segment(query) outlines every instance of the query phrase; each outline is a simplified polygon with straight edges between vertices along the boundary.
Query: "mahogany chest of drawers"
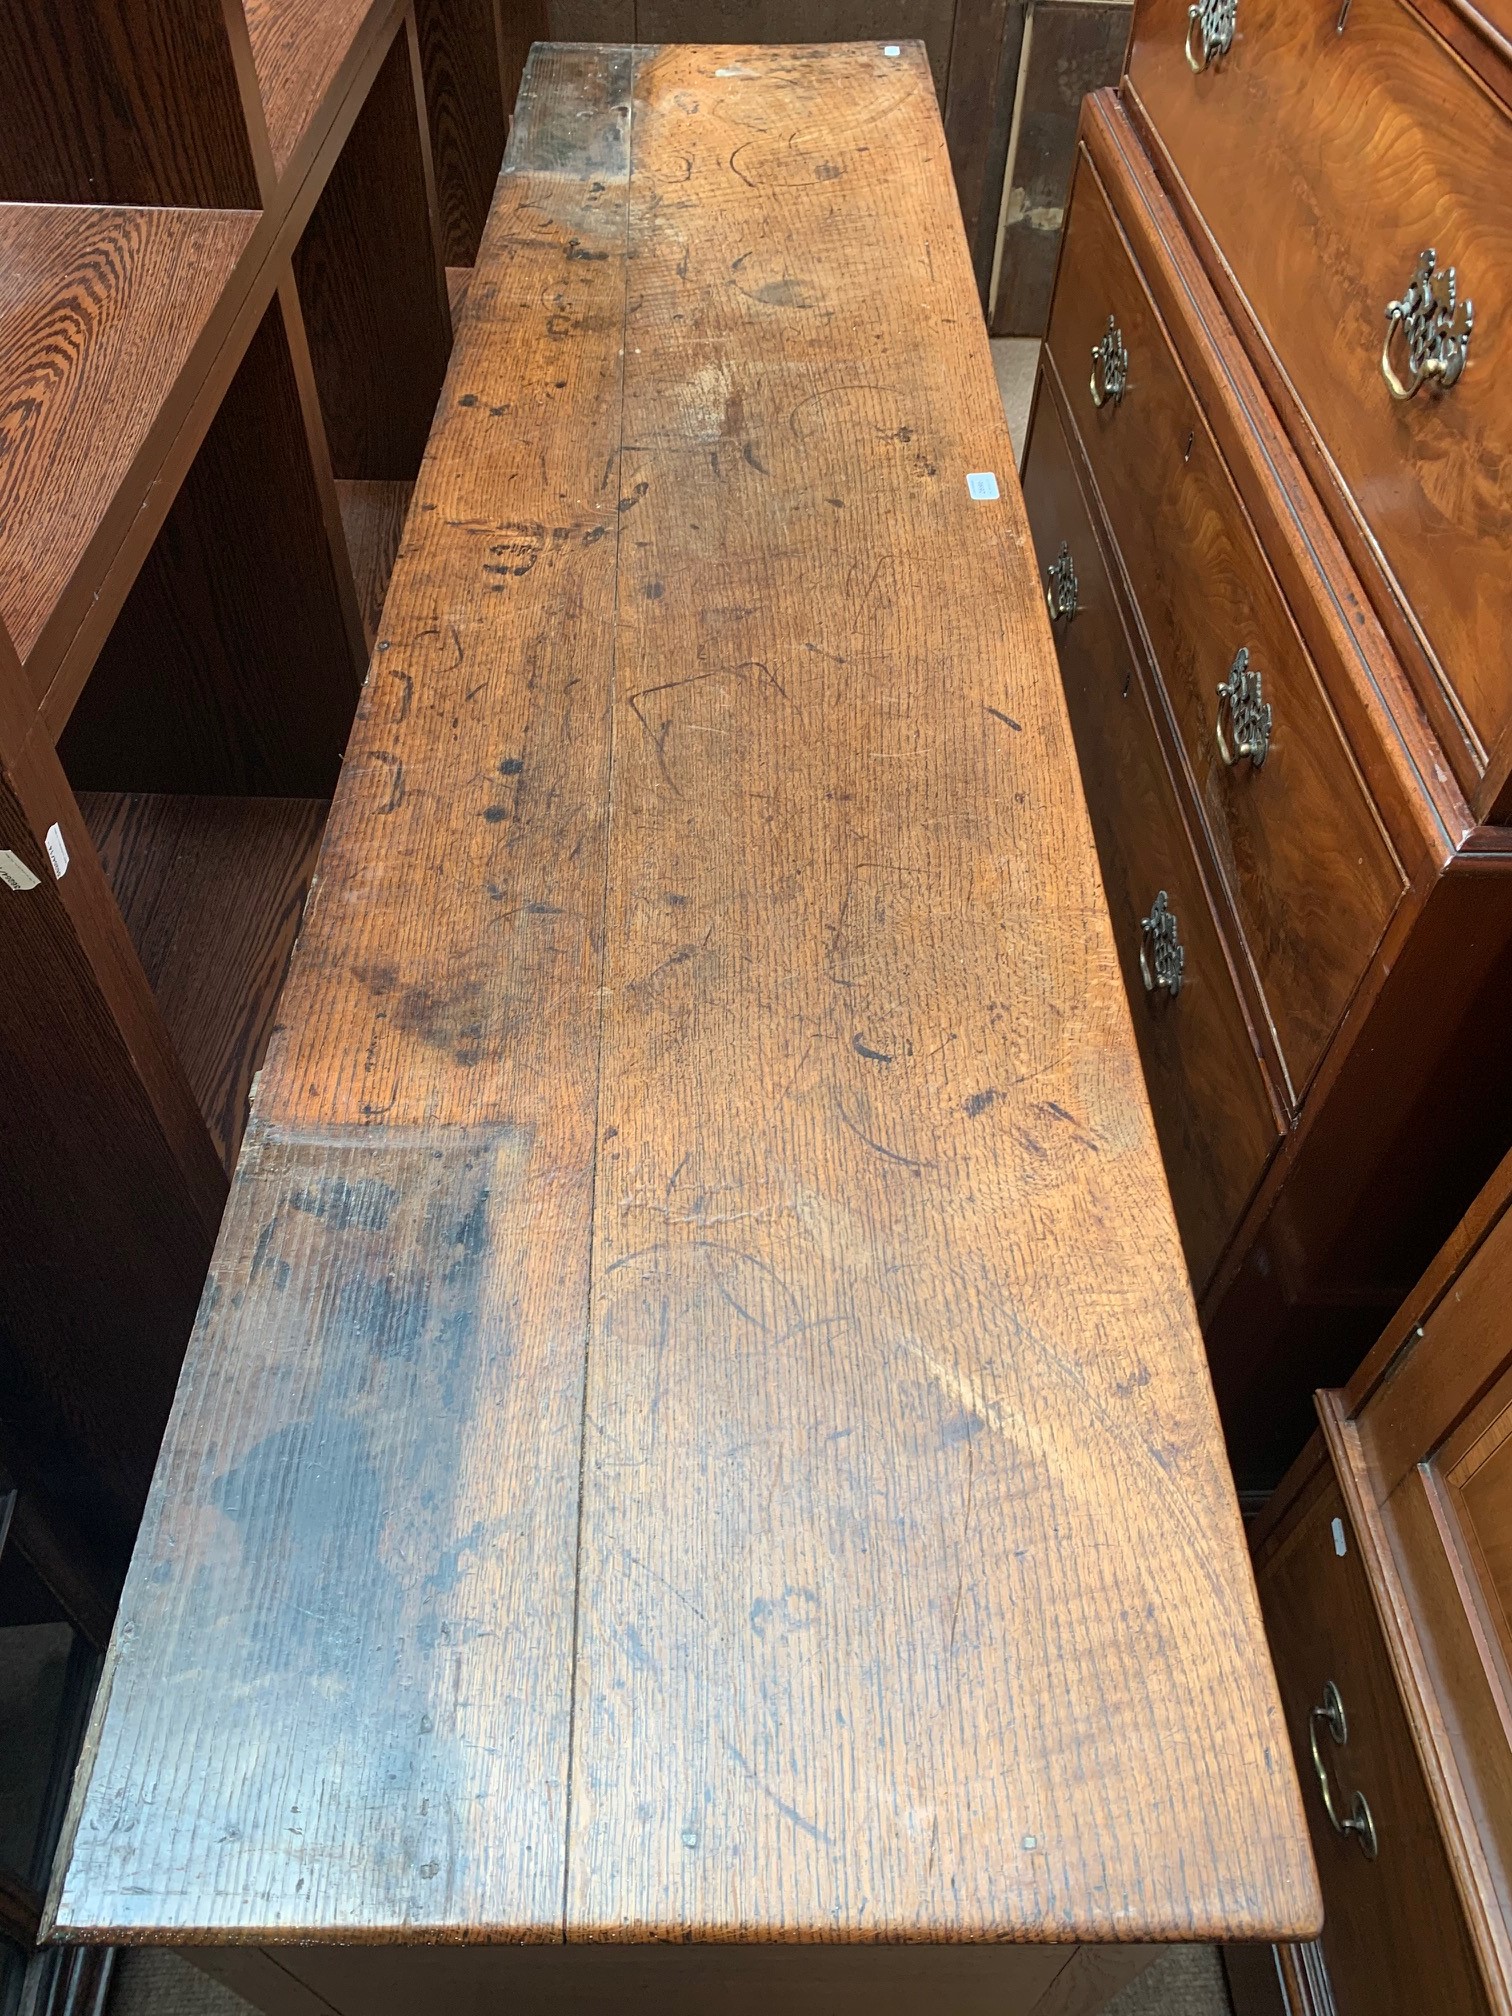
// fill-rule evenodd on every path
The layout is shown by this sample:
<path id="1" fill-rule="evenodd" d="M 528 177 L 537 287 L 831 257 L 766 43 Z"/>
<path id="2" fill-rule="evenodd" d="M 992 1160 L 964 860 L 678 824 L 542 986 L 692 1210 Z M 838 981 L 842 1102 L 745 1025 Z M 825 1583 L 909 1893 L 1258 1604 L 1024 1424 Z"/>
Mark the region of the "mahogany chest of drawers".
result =
<path id="1" fill-rule="evenodd" d="M 1512 1139 L 1512 1051 L 1504 1027 L 1512 960 L 1512 570 L 1512 220 L 1504 183 L 1512 148 L 1512 25 L 1448 0 L 1138 0 L 1122 87 L 1088 98 L 1024 465 L 1025 490 L 1137 1033 L 1240 1486 L 1271 1486 L 1307 1436 L 1312 1389 L 1345 1379 Z"/>
<path id="2" fill-rule="evenodd" d="M 1237 2016 L 1417 2016 L 1424 2010 L 1470 2016 L 1512 2010 L 1512 1733 L 1512 1339 L 1504 1316 L 1512 1295 L 1512 1156 L 1508 1156 L 1345 1390 L 1317 1395 L 1322 1428 L 1257 1524 L 1256 1576 L 1318 1860 L 1327 1913 L 1320 1945 L 1228 1952 Z"/>

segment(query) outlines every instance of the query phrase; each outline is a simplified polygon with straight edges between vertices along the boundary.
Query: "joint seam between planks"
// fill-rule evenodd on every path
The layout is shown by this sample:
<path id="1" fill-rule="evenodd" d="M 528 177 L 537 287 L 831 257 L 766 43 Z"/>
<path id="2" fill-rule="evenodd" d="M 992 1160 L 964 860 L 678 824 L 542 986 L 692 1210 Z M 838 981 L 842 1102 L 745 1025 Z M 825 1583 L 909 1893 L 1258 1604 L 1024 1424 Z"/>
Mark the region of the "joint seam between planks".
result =
<path id="1" fill-rule="evenodd" d="M 573 1603 L 569 1676 L 566 1785 L 564 1809 L 562 1873 L 562 1944 L 569 1943 L 573 1806 L 576 1751 L 589 1370 L 594 1331 L 596 1237 L 601 1161 L 603 1062 L 607 1014 L 606 1001 L 607 945 L 615 804 L 618 673 L 622 544 L 626 514 L 621 507 L 616 516 L 608 691 L 609 714 L 605 821 L 599 920 L 597 1024 L 594 1087 L 593 1167 L 590 1195 L 585 1317 L 580 1392 L 578 1479 L 573 1568 Z M 631 228 L 634 169 L 634 114 L 639 49 L 630 48 L 625 127 L 626 176 L 622 223 L 622 301 L 618 386 L 619 418 L 615 473 L 617 504 L 623 507 L 626 436 L 626 387 L 630 288 Z"/>

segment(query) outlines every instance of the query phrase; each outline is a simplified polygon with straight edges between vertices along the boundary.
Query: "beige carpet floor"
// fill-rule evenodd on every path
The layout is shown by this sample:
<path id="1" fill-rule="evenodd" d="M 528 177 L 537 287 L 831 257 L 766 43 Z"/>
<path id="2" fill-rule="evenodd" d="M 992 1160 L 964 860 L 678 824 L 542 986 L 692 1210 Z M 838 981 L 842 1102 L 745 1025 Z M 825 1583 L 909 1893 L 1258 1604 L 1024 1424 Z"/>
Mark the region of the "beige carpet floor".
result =
<path id="1" fill-rule="evenodd" d="M 122 1956 L 107 2016 L 251 2016 L 248 2005 L 169 1952 L 136 1952 Z M 1110 2004 L 1105 2016 L 1231 2016 L 1220 1962 L 1212 1947 L 1172 1949 Z"/>

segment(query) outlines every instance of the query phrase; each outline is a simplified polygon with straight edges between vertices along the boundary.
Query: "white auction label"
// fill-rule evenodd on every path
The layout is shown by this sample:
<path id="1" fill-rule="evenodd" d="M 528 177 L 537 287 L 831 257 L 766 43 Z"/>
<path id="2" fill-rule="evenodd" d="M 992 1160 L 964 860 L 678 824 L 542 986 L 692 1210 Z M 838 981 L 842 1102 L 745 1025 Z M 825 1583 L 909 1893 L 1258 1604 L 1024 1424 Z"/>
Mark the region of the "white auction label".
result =
<path id="1" fill-rule="evenodd" d="M 45 848 L 56 879 L 60 880 L 68 869 L 70 857 L 58 823 L 53 823 L 45 836 Z"/>
<path id="2" fill-rule="evenodd" d="M 0 881 L 13 890 L 28 891 L 37 887 L 40 879 L 12 850 L 0 850 Z"/>
<path id="3" fill-rule="evenodd" d="M 995 474 L 991 472 L 974 472 L 967 475 L 968 492 L 971 498 L 980 501 L 996 501 L 1001 494 Z"/>

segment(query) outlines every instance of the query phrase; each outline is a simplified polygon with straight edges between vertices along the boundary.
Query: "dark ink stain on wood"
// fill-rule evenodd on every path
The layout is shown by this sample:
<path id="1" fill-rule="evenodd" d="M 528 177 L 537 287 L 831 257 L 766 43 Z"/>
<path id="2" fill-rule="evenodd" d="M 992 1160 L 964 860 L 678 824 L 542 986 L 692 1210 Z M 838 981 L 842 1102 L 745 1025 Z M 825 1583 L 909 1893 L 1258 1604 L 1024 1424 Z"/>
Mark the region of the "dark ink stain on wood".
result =
<path id="1" fill-rule="evenodd" d="M 405 778 L 403 762 L 397 757 L 388 752 L 374 752 L 374 761 L 386 766 L 390 773 L 390 783 L 388 796 L 385 802 L 379 809 L 381 814 L 390 814 L 401 808 L 405 798 Z"/>
<path id="2" fill-rule="evenodd" d="M 868 1149 L 887 1162 L 907 1169 L 916 1176 L 926 1167 L 934 1167 L 933 1163 L 921 1158 L 910 1156 L 887 1146 L 870 1135 L 852 1119 L 843 1106 L 837 1102 L 837 1111 L 842 1122 Z"/>
<path id="3" fill-rule="evenodd" d="M 986 709 L 990 714 L 1016 732 L 1022 732 L 1022 724 L 1010 715 L 995 707 L 988 705 Z"/>
<path id="4" fill-rule="evenodd" d="M 743 458 L 747 464 L 759 473 L 770 476 L 770 471 L 757 455 L 753 445 L 747 442 L 742 450 Z"/>
<path id="5" fill-rule="evenodd" d="M 501 759 L 497 768 L 502 776 L 517 776 L 522 774 L 525 767 L 523 758 L 516 756 L 508 756 Z"/>
<path id="6" fill-rule="evenodd" d="M 288 1194 L 289 1205 L 296 1211 L 321 1219 L 331 1231 L 342 1231 L 351 1227 L 380 1232 L 387 1230 L 398 1195 L 392 1184 L 371 1178 L 351 1181 L 339 1175 L 317 1178 L 308 1188 L 291 1187 Z"/>
<path id="7" fill-rule="evenodd" d="M 895 1060 L 895 1054 L 882 1052 L 867 1045 L 858 1032 L 852 1036 L 851 1046 L 856 1054 L 869 1060 L 891 1065 Z"/>
<path id="8" fill-rule="evenodd" d="M 458 404 L 466 409 L 477 406 L 479 402 L 478 395 L 471 393 L 460 395 Z"/>
<path id="9" fill-rule="evenodd" d="M 989 1088 L 971 1095 L 964 1103 L 963 1110 L 968 1117 L 977 1117 L 989 1108 L 999 1096 L 995 1089 Z"/>
<path id="10" fill-rule="evenodd" d="M 843 168 L 828 162 L 816 164 L 815 173 L 815 178 L 822 182 L 828 182 L 840 179 L 844 172 Z"/>
<path id="11" fill-rule="evenodd" d="M 664 584 L 658 580 L 646 584 L 644 591 L 645 598 L 652 601 L 657 601 L 662 599 L 665 593 Z"/>
<path id="12" fill-rule="evenodd" d="M 495 558 L 494 563 L 484 563 L 483 572 L 521 578 L 529 574 L 538 562 L 546 544 L 546 528 L 539 523 L 505 524 L 498 528 L 504 537 L 487 549 Z"/>
<path id="13" fill-rule="evenodd" d="M 598 263 L 607 261 L 609 254 L 602 250 L 591 250 L 583 246 L 579 240 L 573 239 L 567 247 L 566 256 L 569 261 Z"/>
<path id="14" fill-rule="evenodd" d="M 790 278 L 778 281 L 768 282 L 760 286 L 749 297 L 765 305 L 804 310 L 811 309 L 814 305 L 805 292 L 801 283 Z"/>
<path id="15" fill-rule="evenodd" d="M 482 809 L 481 816 L 485 822 L 492 824 L 502 823 L 508 820 L 511 812 L 507 806 L 491 804 Z"/>

